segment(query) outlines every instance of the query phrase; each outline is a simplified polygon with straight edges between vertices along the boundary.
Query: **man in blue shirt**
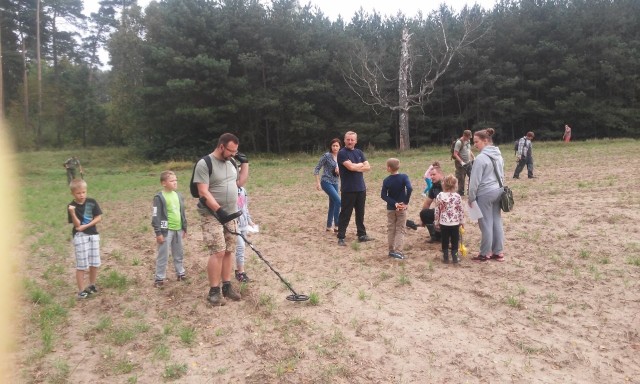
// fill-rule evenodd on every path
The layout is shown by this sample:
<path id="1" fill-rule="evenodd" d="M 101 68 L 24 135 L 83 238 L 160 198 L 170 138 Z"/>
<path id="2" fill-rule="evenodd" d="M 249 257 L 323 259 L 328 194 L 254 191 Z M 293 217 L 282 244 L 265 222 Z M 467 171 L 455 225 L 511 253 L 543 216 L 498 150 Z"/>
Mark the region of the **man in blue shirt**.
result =
<path id="1" fill-rule="evenodd" d="M 350 221 L 351 216 L 354 209 L 356 215 L 355 220 L 357 228 L 357 234 L 359 242 L 364 242 L 372 240 L 366 233 L 364 222 L 366 195 L 366 189 L 363 174 L 371 169 L 370 165 L 362 151 L 355 148 L 357 141 L 357 133 L 350 131 L 345 134 L 344 142 L 345 146 L 338 152 L 337 159 L 341 182 L 341 208 L 339 216 L 338 234 L 337 235 L 339 246 L 346 246 L 345 240 L 345 234 Z"/>

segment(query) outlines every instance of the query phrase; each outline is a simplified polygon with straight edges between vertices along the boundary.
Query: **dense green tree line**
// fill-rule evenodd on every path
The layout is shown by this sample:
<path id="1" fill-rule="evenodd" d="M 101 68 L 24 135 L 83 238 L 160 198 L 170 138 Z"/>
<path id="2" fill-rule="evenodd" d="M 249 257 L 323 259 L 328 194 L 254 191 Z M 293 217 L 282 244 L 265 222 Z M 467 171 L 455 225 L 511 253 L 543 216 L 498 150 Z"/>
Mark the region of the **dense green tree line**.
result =
<path id="1" fill-rule="evenodd" d="M 318 150 L 330 139 L 350 129 L 358 132 L 361 143 L 384 147 L 398 147 L 398 111 L 379 107 L 357 94 L 346 79 L 365 57 L 380 70 L 379 94 L 392 99 L 397 96 L 402 30 L 407 27 L 411 35 L 411 84 L 418 84 L 443 49 L 443 35 L 448 42 L 462 39 L 470 15 L 480 22 L 477 36 L 454 55 L 449 67 L 409 116 L 410 146 L 444 143 L 467 128 L 496 127 L 502 141 L 508 141 L 532 129 L 540 139 L 559 139 L 565 122 L 573 126 L 575 138 L 640 137 L 640 83 L 637 78 L 640 61 L 640 2 L 633 0 L 538 0 L 500 1 L 491 11 L 475 7 L 454 13 L 445 6 L 432 15 L 398 15 L 388 18 L 360 11 L 347 20 L 330 21 L 319 9 L 301 5 L 297 0 L 275 0 L 266 5 L 256 0 L 162 0 L 141 9 L 134 0 L 102 0 L 99 11 L 87 18 L 81 14 L 81 0 L 41 0 L 40 47 L 42 54 L 42 74 L 39 80 L 36 55 L 37 37 L 36 12 L 38 0 L 0 0 L 4 110 L 21 149 L 69 145 L 133 145 L 151 158 L 185 157 L 209 151 L 213 140 L 223 131 L 237 132 L 248 151 L 278 152 Z M 110 68 L 101 71 L 100 48 L 110 52 Z"/>

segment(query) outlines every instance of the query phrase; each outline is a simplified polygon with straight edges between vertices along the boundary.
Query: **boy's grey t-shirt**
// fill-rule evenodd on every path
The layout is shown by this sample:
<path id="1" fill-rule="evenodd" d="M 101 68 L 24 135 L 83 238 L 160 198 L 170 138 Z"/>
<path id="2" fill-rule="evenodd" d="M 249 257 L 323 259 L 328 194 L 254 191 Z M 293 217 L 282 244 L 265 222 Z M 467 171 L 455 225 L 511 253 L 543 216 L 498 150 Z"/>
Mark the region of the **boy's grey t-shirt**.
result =
<path id="1" fill-rule="evenodd" d="M 237 206 L 237 192 L 238 190 L 236 181 L 238 176 L 237 168 L 229 161 L 221 161 L 210 155 L 212 162 L 212 172 L 209 178 L 207 163 L 201 158 L 196 165 L 194 176 L 194 183 L 203 183 L 209 185 L 209 190 L 215 199 L 227 213 L 233 213 L 238 211 Z M 208 209 L 202 208 L 198 204 L 198 211 L 202 214 L 208 214 Z"/>

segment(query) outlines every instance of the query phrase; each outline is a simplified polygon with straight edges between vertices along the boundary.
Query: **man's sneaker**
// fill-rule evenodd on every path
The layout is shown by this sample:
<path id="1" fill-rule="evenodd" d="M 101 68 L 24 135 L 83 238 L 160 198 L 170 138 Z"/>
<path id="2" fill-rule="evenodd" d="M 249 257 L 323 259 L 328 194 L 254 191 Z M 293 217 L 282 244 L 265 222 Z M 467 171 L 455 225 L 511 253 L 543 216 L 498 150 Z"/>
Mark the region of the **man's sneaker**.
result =
<path id="1" fill-rule="evenodd" d="M 502 255 L 494 254 L 490 256 L 490 259 L 494 261 L 502 262 L 506 259 L 504 259 L 504 255 Z"/>
<path id="2" fill-rule="evenodd" d="M 222 295 L 222 292 L 218 291 L 219 292 L 210 293 L 207 298 L 208 302 L 213 306 L 224 306 L 226 303 L 226 301 Z"/>
<path id="3" fill-rule="evenodd" d="M 389 252 L 389 257 L 400 260 L 404 259 L 404 255 L 398 252 Z"/>
<path id="4" fill-rule="evenodd" d="M 186 281 L 187 279 L 186 273 L 185 275 L 184 273 L 177 276 L 177 281 Z"/>
<path id="5" fill-rule="evenodd" d="M 163 288 L 164 286 L 164 281 L 162 280 L 155 280 L 154 285 L 154 287 L 159 288 Z"/>
<path id="6" fill-rule="evenodd" d="M 235 276 L 238 281 L 242 283 L 248 283 L 250 280 L 245 272 L 238 272 L 236 269 L 235 274 Z"/>
<path id="7" fill-rule="evenodd" d="M 87 288 L 86 290 L 90 293 L 98 293 L 98 291 L 95 285 L 93 284 L 88 287 Z"/>
<path id="8" fill-rule="evenodd" d="M 358 241 L 361 242 L 373 241 L 374 239 L 368 236 L 368 235 L 358 236 Z"/>
<path id="9" fill-rule="evenodd" d="M 489 260 L 490 259 L 486 256 L 482 255 L 479 255 L 472 258 L 471 259 L 472 261 L 481 262 L 485 262 Z"/>
<path id="10" fill-rule="evenodd" d="M 84 299 L 88 298 L 89 294 L 90 293 L 85 290 L 80 292 L 77 295 L 77 299 Z"/>
<path id="11" fill-rule="evenodd" d="M 338 246 L 346 246 L 345 240 L 343 239 L 338 239 Z"/>
<path id="12" fill-rule="evenodd" d="M 222 291 L 223 296 L 234 301 L 237 301 L 241 300 L 241 295 L 233 290 L 233 288 L 230 283 L 228 284 L 223 284 Z"/>

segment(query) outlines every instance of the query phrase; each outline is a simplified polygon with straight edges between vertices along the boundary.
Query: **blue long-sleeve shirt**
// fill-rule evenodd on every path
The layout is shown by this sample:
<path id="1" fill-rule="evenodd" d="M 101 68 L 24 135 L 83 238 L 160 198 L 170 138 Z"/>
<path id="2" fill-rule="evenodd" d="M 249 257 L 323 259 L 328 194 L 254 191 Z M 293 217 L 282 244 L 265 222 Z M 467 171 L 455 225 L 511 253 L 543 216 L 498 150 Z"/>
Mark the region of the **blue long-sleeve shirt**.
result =
<path id="1" fill-rule="evenodd" d="M 393 174 L 384 179 L 381 191 L 381 198 L 387 202 L 387 210 L 396 210 L 395 203 L 403 203 L 408 205 L 412 191 L 412 187 L 409 178 L 406 174 Z"/>

